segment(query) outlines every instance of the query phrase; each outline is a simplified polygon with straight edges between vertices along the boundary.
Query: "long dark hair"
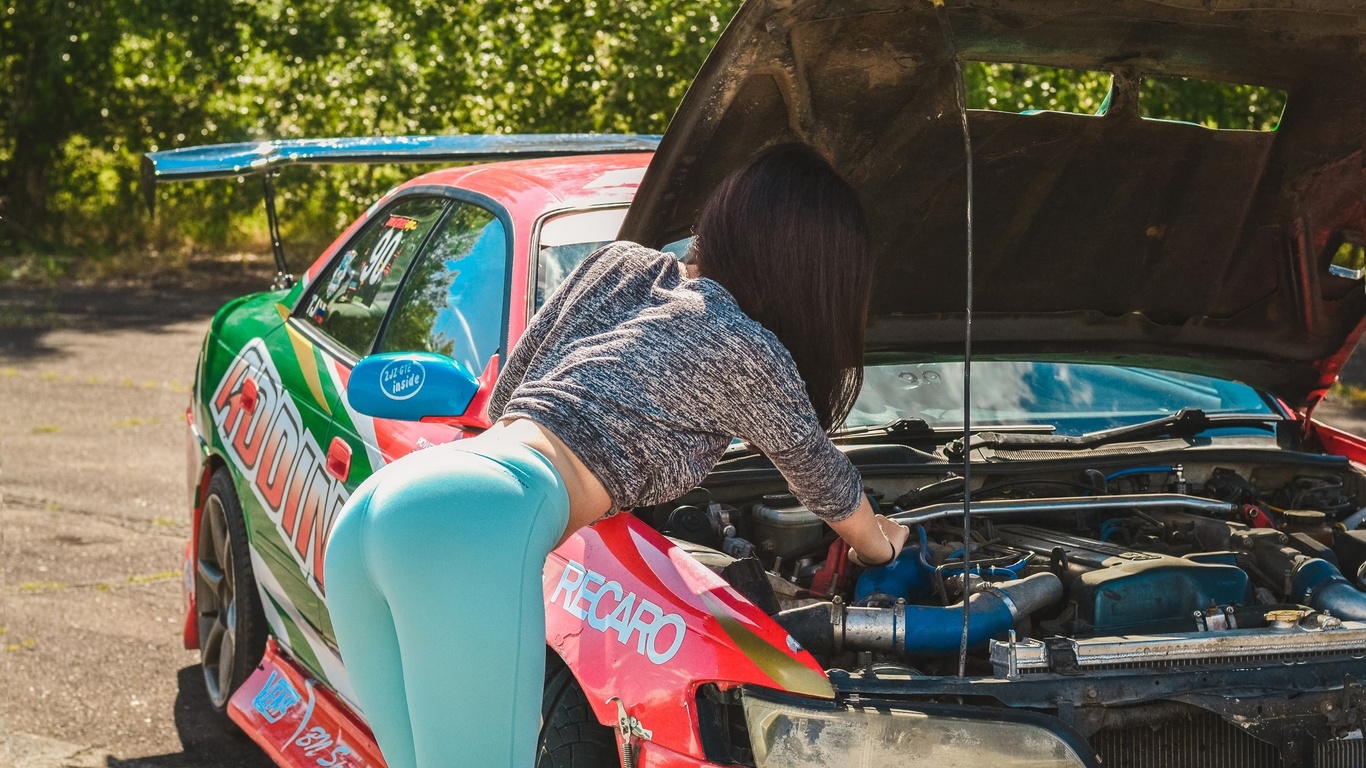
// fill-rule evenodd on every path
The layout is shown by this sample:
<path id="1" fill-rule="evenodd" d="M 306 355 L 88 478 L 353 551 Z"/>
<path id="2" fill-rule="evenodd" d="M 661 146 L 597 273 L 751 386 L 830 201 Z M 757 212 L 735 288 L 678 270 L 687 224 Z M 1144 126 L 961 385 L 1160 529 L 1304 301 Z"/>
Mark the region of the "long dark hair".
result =
<path id="1" fill-rule="evenodd" d="M 765 149 L 728 176 L 711 195 L 699 218 L 689 259 L 703 275 L 727 288 L 745 313 L 775 334 L 789 351 L 805 383 L 812 405 L 826 431 L 839 425 L 851 409 L 863 382 L 862 359 L 868 310 L 872 264 L 866 220 L 856 194 L 821 155 L 806 145 L 791 143 Z"/>

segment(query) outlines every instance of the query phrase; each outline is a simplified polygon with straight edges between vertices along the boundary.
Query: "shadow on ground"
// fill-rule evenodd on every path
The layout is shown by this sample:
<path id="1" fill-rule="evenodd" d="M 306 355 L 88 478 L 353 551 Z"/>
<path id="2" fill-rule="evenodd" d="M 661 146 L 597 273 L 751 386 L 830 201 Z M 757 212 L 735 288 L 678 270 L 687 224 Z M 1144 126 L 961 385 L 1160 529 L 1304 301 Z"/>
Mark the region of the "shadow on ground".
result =
<path id="1" fill-rule="evenodd" d="M 213 710 L 205 692 L 201 667 L 193 665 L 180 670 L 177 675 L 179 688 L 174 707 L 175 724 L 183 749 L 176 753 L 125 759 L 110 758 L 107 762 L 108 768 L 271 768 L 275 764 L 235 724 Z"/>
<path id="2" fill-rule="evenodd" d="M 52 357 L 60 353 L 44 340 L 49 334 L 57 330 L 92 332 L 129 329 L 157 333 L 159 328 L 186 321 L 205 319 L 231 298 L 268 287 L 265 282 L 194 290 L 161 290 L 153 288 L 73 288 L 60 289 L 0 287 L 0 355 L 23 361 Z"/>

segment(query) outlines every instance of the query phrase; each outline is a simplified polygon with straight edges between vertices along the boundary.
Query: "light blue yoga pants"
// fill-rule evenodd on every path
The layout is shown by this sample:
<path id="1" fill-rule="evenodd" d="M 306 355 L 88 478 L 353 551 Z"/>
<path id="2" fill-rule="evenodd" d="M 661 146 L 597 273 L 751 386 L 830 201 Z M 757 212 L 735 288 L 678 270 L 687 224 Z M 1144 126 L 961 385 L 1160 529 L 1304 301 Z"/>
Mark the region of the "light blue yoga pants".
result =
<path id="1" fill-rule="evenodd" d="M 545 620 L 541 573 L 547 556 L 567 526 L 569 507 L 566 490 L 556 470 L 542 454 L 517 442 L 475 438 L 418 451 L 380 470 L 357 489 L 337 516 L 325 556 L 326 601 L 349 678 L 389 768 L 464 766 L 483 768 L 532 768 L 537 744 L 545 662 Z"/>

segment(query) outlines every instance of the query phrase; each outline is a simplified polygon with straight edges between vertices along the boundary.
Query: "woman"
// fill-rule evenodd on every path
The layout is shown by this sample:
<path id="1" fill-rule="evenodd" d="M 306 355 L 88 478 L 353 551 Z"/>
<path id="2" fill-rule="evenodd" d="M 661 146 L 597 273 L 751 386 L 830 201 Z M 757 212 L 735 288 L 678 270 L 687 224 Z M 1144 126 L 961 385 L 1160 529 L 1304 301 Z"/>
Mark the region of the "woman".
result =
<path id="1" fill-rule="evenodd" d="M 724 180 L 701 214 L 688 264 L 632 243 L 616 243 L 593 254 L 570 275 L 533 320 L 509 358 L 488 405 L 494 426 L 479 436 L 409 455 L 376 473 L 357 490 L 337 518 L 326 555 L 327 599 L 343 658 L 362 709 L 391 768 L 462 766 L 528 768 L 534 763 L 544 671 L 544 611 L 541 577 L 547 553 L 573 532 L 616 510 L 668 501 L 697 485 L 736 435 L 761 449 L 784 475 L 793 493 L 841 534 L 859 563 L 886 564 L 900 552 L 908 530 L 873 513 L 856 470 L 825 434 L 844 420 L 859 390 L 871 268 L 864 215 L 852 190 L 816 152 L 796 144 L 766 150 Z M 460 574 L 480 574 L 474 584 Z"/>

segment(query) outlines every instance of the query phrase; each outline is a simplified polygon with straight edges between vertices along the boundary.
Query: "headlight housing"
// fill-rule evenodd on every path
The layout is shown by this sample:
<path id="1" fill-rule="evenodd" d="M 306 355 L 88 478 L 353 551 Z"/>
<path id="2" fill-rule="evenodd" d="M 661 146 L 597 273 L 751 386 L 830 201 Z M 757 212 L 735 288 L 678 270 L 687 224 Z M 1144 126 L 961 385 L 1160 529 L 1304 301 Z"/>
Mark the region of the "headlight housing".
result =
<path id="1" fill-rule="evenodd" d="M 899 703 L 840 705 L 746 687 L 739 693 L 757 768 L 872 768 L 883 766 L 911 768 L 1087 768 L 1096 765 L 1089 749 L 1078 736 L 1064 731 L 1060 722 L 1035 713 L 977 707 Z"/>

